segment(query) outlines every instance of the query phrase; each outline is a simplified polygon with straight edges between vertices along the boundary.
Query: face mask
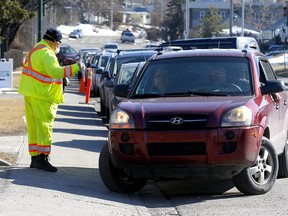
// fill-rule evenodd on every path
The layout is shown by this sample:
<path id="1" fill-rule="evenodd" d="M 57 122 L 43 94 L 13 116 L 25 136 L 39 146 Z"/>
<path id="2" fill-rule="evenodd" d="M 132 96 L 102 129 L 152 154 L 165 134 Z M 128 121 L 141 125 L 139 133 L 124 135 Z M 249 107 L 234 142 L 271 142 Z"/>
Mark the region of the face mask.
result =
<path id="1" fill-rule="evenodd" d="M 58 54 L 60 50 L 59 46 L 58 49 L 57 47 L 54 51 L 55 54 Z"/>

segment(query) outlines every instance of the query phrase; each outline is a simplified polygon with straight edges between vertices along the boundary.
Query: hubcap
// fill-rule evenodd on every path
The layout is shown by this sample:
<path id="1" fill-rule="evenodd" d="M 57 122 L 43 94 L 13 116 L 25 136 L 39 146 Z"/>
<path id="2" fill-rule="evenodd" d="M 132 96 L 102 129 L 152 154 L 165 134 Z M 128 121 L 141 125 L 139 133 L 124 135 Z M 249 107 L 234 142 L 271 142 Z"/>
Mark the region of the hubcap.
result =
<path id="1" fill-rule="evenodd" d="M 262 147 L 256 161 L 254 165 L 250 167 L 249 172 L 253 180 L 256 184 L 262 185 L 266 183 L 270 177 L 273 169 L 273 162 L 270 155 L 269 156 L 269 151 L 265 148 Z"/>

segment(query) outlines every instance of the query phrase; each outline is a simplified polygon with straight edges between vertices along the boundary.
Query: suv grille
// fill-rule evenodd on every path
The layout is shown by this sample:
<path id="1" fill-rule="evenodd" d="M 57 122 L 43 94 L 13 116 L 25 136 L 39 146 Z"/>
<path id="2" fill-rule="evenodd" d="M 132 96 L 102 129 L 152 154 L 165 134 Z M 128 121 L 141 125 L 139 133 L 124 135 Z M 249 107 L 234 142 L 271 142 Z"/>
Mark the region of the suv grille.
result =
<path id="1" fill-rule="evenodd" d="M 205 115 L 181 114 L 179 115 L 175 114 L 171 114 L 169 115 L 163 115 L 151 116 L 148 120 L 148 129 L 153 130 L 174 130 L 193 129 L 205 129 L 207 126 L 207 116 Z"/>

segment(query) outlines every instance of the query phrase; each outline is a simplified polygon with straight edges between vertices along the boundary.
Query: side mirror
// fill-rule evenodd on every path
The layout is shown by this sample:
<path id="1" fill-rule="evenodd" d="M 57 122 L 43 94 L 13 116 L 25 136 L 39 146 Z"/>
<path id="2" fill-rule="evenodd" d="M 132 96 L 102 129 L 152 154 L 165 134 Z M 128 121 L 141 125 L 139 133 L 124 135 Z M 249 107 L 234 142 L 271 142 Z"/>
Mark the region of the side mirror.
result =
<path id="1" fill-rule="evenodd" d="M 103 73 L 103 69 L 101 68 L 97 68 L 99 69 L 96 69 L 95 73 L 96 71 L 96 74 L 102 74 Z"/>
<path id="2" fill-rule="evenodd" d="M 101 80 L 103 80 L 105 78 L 109 78 L 109 76 L 108 71 L 105 71 L 101 73 Z"/>
<path id="3" fill-rule="evenodd" d="M 119 85 L 115 85 L 113 89 L 113 93 L 115 96 L 127 98 L 129 91 L 129 85 L 125 84 L 117 84 Z"/>
<path id="4" fill-rule="evenodd" d="M 109 81 L 105 82 L 104 86 L 105 84 L 105 87 L 112 88 L 115 86 L 114 81 L 112 80 L 107 80 Z"/>
<path id="5" fill-rule="evenodd" d="M 285 91 L 285 85 L 283 81 L 277 80 L 270 80 L 266 82 L 264 86 L 261 87 L 261 92 L 263 95 L 266 94 L 271 94 L 280 92 Z"/>
<path id="6" fill-rule="evenodd" d="M 94 64 L 90 64 L 90 68 L 91 68 L 95 69 L 96 67 L 96 65 Z"/>

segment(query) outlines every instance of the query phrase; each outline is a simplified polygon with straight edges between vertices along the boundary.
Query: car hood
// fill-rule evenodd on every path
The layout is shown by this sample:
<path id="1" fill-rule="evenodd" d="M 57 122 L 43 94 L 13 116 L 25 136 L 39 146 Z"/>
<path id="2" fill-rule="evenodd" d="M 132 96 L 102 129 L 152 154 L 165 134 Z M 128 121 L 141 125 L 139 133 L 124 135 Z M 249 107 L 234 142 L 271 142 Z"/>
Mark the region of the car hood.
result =
<path id="1" fill-rule="evenodd" d="M 141 99 L 132 99 L 125 100 L 120 103 L 118 107 L 128 112 L 132 115 L 139 126 L 144 124 L 143 119 L 147 119 L 151 116 L 164 115 L 175 115 L 176 118 L 178 114 L 179 115 L 192 114 L 206 115 L 210 126 L 218 126 L 224 113 L 234 108 L 248 103 L 254 100 L 250 100 L 251 96 L 247 97 L 239 96 L 236 97 L 180 97 L 174 98 L 176 97 Z"/>

